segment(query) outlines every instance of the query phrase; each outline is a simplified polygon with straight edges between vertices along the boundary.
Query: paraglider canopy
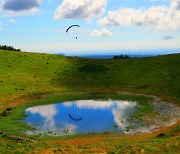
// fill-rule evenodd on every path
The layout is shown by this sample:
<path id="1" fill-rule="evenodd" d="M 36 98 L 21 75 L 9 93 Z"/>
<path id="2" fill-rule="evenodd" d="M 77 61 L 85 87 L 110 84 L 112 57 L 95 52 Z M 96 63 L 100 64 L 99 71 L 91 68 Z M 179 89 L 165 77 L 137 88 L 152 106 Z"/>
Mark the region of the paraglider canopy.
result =
<path id="1" fill-rule="evenodd" d="M 77 121 L 81 121 L 82 120 L 82 116 L 81 118 L 75 118 L 70 115 L 72 114 L 69 114 L 69 116 L 72 120 Z"/>
<path id="2" fill-rule="evenodd" d="M 78 25 L 71 25 L 73 26 L 68 27 L 66 31 L 66 33 L 73 27 L 81 27 Z"/>

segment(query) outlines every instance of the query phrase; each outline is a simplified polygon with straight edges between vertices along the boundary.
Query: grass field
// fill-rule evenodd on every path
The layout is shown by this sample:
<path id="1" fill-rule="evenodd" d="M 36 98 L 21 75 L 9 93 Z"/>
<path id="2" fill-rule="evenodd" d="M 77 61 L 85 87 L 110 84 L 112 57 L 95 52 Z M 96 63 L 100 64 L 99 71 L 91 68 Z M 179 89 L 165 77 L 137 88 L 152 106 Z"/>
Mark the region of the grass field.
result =
<path id="1" fill-rule="evenodd" d="M 45 54 L 5 51 L 1 50 L 0 53 L 0 113 L 9 107 L 15 108 L 6 118 L 0 117 L 0 153 L 15 153 L 32 152 L 33 150 L 38 153 L 41 152 L 54 152 L 72 153 L 107 152 L 111 153 L 130 152 L 166 152 L 175 153 L 179 152 L 179 125 L 174 126 L 151 134 L 131 135 L 133 136 L 112 134 L 93 134 L 82 136 L 78 136 L 67 138 L 53 138 L 45 137 L 42 139 L 37 137 L 33 143 L 16 137 L 23 135 L 19 132 L 27 127 L 18 121 L 24 116 L 23 109 L 27 107 L 42 104 L 53 103 L 59 100 L 63 101 L 81 98 L 89 98 L 96 97 L 98 93 L 103 93 L 110 97 L 110 93 L 124 92 L 150 94 L 160 96 L 165 100 L 179 105 L 180 99 L 180 54 L 136 59 L 113 59 L 106 60 L 84 59 Z M 133 99 L 135 96 L 128 96 L 122 95 L 117 97 Z M 162 137 L 156 137 L 160 133 L 166 134 Z M 138 101 L 143 97 L 135 97 Z"/>
<path id="2" fill-rule="evenodd" d="M 0 106 L 2 109 L 3 104 L 13 99 L 23 95 L 31 95 L 41 93 L 48 93 L 57 91 L 62 92 L 109 92 L 126 91 L 138 93 L 153 94 L 160 96 L 168 100 L 178 103 L 180 99 L 179 95 L 180 91 L 180 54 L 154 57 L 150 58 L 132 59 L 106 60 L 102 60 L 84 59 L 45 54 L 30 53 L 20 52 L 0 51 L 0 89 L 1 93 L 0 98 Z"/>

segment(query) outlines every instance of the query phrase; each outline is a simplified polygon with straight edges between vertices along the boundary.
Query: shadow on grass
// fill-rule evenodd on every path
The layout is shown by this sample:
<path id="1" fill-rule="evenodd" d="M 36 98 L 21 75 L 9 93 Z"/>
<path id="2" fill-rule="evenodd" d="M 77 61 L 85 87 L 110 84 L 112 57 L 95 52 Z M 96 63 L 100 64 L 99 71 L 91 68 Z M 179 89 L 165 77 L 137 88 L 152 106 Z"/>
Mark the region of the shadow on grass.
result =
<path id="1" fill-rule="evenodd" d="M 108 70 L 106 66 L 101 64 L 86 64 L 82 66 L 77 70 L 81 72 L 94 73 L 103 73 L 107 71 Z"/>

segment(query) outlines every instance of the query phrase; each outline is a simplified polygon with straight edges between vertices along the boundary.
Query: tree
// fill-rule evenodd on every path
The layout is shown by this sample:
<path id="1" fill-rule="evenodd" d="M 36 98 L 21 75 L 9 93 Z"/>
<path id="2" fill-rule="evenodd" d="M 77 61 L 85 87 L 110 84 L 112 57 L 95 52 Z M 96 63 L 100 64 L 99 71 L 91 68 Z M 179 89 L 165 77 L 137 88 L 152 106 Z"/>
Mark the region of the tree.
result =
<path id="1" fill-rule="evenodd" d="M 0 45 L 0 49 L 2 50 L 15 51 L 19 51 L 20 52 L 22 50 L 18 49 L 13 48 L 15 47 L 4 45 Z"/>
<path id="2" fill-rule="evenodd" d="M 116 55 L 112 58 L 115 59 L 126 59 L 130 57 L 127 55 L 120 55 L 118 56 Z"/>

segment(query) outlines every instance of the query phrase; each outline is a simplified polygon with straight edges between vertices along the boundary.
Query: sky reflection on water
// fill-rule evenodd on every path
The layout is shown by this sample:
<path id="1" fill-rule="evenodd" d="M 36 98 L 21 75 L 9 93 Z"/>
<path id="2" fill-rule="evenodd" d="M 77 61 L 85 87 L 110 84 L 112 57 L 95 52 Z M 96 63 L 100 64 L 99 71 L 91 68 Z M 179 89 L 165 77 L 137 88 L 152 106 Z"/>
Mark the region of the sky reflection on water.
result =
<path id="1" fill-rule="evenodd" d="M 130 101 L 116 101 L 110 100 L 106 101 L 98 100 L 77 100 L 79 101 L 74 101 L 49 105 L 33 107 L 26 109 L 26 114 L 28 115 L 25 119 L 26 122 L 39 130 L 48 133 L 52 132 L 55 134 L 69 134 L 80 133 L 97 132 L 101 132 L 114 130 L 114 126 L 117 125 L 120 131 L 124 131 L 127 126 L 128 128 L 128 123 L 127 119 L 135 110 L 137 103 Z"/>

